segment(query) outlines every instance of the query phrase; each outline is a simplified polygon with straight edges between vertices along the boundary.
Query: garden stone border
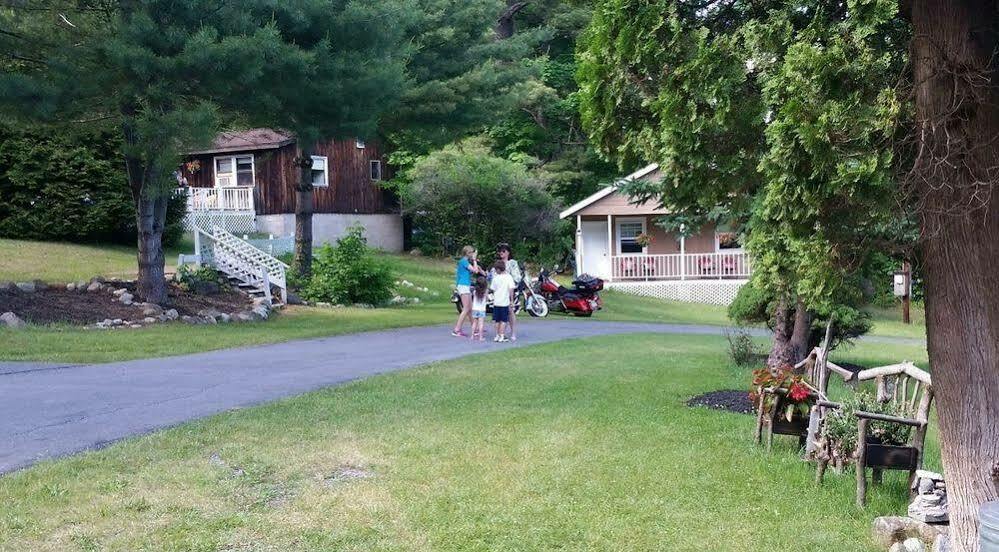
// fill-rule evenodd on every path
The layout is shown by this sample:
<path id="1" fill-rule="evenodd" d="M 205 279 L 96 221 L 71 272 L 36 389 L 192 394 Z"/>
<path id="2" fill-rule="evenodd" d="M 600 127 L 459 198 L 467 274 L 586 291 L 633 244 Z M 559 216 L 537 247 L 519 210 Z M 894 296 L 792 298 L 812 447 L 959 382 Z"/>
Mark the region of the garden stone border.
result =
<path id="1" fill-rule="evenodd" d="M 194 316 L 180 315 L 176 309 L 167 309 L 154 303 L 135 302 L 135 297 L 124 285 L 135 284 L 135 280 L 106 279 L 97 275 L 88 281 L 71 282 L 64 285 L 67 291 L 82 293 L 109 293 L 118 301 L 127 306 L 136 306 L 139 310 L 139 315 L 135 319 L 108 318 L 93 324 L 81 326 L 85 329 L 104 329 L 139 328 L 155 324 L 175 321 L 179 320 L 189 324 L 213 324 L 239 322 L 253 322 L 267 320 L 271 314 L 280 305 L 274 305 L 270 299 L 262 297 L 254 298 L 251 308 L 228 313 L 212 308 L 202 309 Z M 57 286 L 40 280 L 24 282 L 0 282 L 0 291 L 24 293 L 33 293 Z M 19 329 L 27 326 L 26 322 L 12 312 L 0 313 L 0 325 L 13 329 Z M 244 291 L 238 290 L 242 294 L 248 296 Z"/>

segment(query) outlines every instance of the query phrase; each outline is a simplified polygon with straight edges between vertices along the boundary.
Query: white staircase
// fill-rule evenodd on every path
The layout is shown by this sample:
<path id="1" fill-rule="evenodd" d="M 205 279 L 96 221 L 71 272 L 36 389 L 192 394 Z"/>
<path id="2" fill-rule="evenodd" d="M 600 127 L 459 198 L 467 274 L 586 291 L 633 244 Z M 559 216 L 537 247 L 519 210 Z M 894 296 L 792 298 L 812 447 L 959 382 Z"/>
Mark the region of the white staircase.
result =
<path id="1" fill-rule="evenodd" d="M 198 265 L 204 264 L 212 267 L 224 274 L 235 284 L 252 295 L 265 297 L 272 299 L 272 288 L 277 288 L 280 293 L 280 301 L 284 304 L 287 300 L 287 289 L 286 272 L 289 267 L 278 259 L 255 247 L 219 226 L 213 226 L 211 233 L 198 226 L 193 227 L 195 246 L 195 256 L 182 255 L 179 264 L 191 261 Z"/>

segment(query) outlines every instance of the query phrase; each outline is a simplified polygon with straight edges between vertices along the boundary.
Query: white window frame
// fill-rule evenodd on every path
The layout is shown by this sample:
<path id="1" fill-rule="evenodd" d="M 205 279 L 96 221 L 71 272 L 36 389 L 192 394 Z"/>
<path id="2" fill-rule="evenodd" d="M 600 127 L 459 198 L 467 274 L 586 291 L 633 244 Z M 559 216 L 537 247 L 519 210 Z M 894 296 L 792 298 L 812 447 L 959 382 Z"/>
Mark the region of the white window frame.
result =
<path id="1" fill-rule="evenodd" d="M 642 235 L 647 232 L 647 217 L 617 217 L 615 223 L 616 239 L 615 237 L 617 255 L 636 255 L 640 253 L 622 253 L 622 238 L 621 225 L 640 222 L 642 226 Z M 646 244 L 642 248 L 642 254 L 648 254 L 648 248 Z"/>
<path id="2" fill-rule="evenodd" d="M 371 181 L 382 181 L 383 178 L 382 169 L 383 168 L 381 160 L 369 160 L 369 176 L 371 176 L 372 171 L 371 169 L 377 165 L 378 171 L 377 178 L 371 177 Z"/>
<path id="3" fill-rule="evenodd" d="M 255 154 L 240 154 L 238 155 L 223 155 L 213 157 L 213 183 L 216 188 L 223 187 L 219 182 L 218 163 L 218 159 L 230 159 L 232 166 L 232 173 L 230 173 L 232 178 L 232 184 L 226 187 L 239 187 L 237 175 L 237 165 L 236 158 L 249 157 L 251 166 L 251 183 L 249 187 L 255 187 Z"/>
<path id="4" fill-rule="evenodd" d="M 329 186 L 329 165 L 327 156 L 319 156 L 313 155 L 311 157 L 314 167 L 317 160 L 322 160 L 324 167 L 323 174 L 324 172 L 324 180 L 322 184 L 318 184 L 313 183 L 313 187 L 328 188 Z M 315 170 L 310 168 L 310 181 L 311 179 L 311 170 Z"/>
<path id="5" fill-rule="evenodd" d="M 719 233 L 736 233 L 732 231 L 723 231 L 715 230 L 714 235 L 714 244 L 716 253 L 740 253 L 744 252 L 744 245 L 740 244 L 740 247 L 737 248 L 721 249 L 720 244 Z"/>

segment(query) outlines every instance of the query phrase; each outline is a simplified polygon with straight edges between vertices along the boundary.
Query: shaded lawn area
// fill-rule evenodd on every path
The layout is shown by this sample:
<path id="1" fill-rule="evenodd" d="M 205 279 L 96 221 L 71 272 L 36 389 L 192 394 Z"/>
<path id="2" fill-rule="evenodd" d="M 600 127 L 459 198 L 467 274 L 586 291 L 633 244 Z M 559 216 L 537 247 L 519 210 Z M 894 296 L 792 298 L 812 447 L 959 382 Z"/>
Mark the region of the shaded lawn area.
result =
<path id="1" fill-rule="evenodd" d="M 64 283 L 89 279 L 98 275 L 108 278 L 131 279 L 137 275 L 137 261 L 135 248 L 128 246 L 102 245 L 85 245 L 66 243 L 0 239 L 0 281 L 21 281 L 39 279 L 47 282 Z M 179 252 L 193 252 L 193 245 L 182 243 L 175 247 L 165 251 L 167 272 L 173 272 Z"/>
<path id="2" fill-rule="evenodd" d="M 761 550 L 876 550 L 868 537 L 873 516 L 904 511 L 907 495 L 904 472 L 886 472 L 884 486 L 873 488 L 867 510 L 855 509 L 853 475 L 829 475 L 823 488 L 813 485 L 814 467 L 799 460 L 791 439 L 777 438 L 772 454 L 751 444 L 754 417 L 685 406 L 688 397 L 710 390 L 746 387 L 749 371 L 728 366 L 720 337 L 631 335 L 550 344 L 429 365 L 423 368 L 374 378 L 259 407 L 227 413 L 67 459 L 52 461 L 0 478 L 0 549 L 201 550 L 412 550 L 591 549 L 756 551 Z M 926 361 L 919 348 L 879 344 L 859 347 L 838 356 L 871 365 L 906 357 Z M 930 468 L 939 463 L 935 432 L 928 440 Z M 350 478 L 351 470 L 371 473 L 369 478 Z"/>

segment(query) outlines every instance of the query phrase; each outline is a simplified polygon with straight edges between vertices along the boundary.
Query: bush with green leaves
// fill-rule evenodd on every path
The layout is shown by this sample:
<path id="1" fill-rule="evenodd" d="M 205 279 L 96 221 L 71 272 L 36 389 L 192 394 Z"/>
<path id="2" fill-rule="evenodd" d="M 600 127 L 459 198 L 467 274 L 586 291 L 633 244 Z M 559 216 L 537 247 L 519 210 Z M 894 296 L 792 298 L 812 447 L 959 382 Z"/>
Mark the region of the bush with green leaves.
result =
<path id="1" fill-rule="evenodd" d="M 857 447 L 858 429 L 856 411 L 902 417 L 907 415 L 903 408 L 895 403 L 878 401 L 874 396 L 866 392 L 859 392 L 842 402 L 842 407 L 830 411 L 821 427 L 820 436 L 825 441 L 830 457 L 846 460 L 851 459 Z M 871 440 L 885 445 L 904 445 L 908 440 L 912 428 L 905 425 L 873 420 L 869 423 L 868 435 Z"/>
<path id="2" fill-rule="evenodd" d="M 313 263 L 312 275 L 302 290 L 302 296 L 309 301 L 324 302 L 336 304 L 359 304 L 382 305 L 393 297 L 394 275 L 388 263 L 376 257 L 373 250 L 368 247 L 363 228 L 357 224 L 349 228 L 344 236 L 340 238 L 335 246 L 327 244 L 320 249 Z"/>
<path id="3" fill-rule="evenodd" d="M 230 288 L 229 284 L 223 276 L 213 267 L 206 265 L 198 267 L 191 265 L 181 265 L 178 270 L 176 278 L 181 289 L 202 295 L 212 295 L 222 291 L 228 291 Z"/>
<path id="4" fill-rule="evenodd" d="M 834 320 L 830 345 L 831 349 L 867 333 L 871 328 L 870 315 L 851 304 L 837 304 L 829 308 L 812 312 L 812 322 L 809 335 L 809 347 L 817 346 L 823 341 L 825 334 L 825 326 L 831 315 Z M 774 294 L 755 283 L 755 278 L 751 280 L 740 288 L 736 296 L 728 308 L 728 316 L 735 322 L 746 325 L 765 324 L 772 329 L 775 300 Z"/>
<path id="5" fill-rule="evenodd" d="M 472 245 L 483 251 L 492 251 L 498 242 L 510 242 L 520 259 L 536 256 L 543 244 L 557 241 L 560 237 L 556 201 L 548 191 L 542 178 L 522 164 L 495 156 L 481 141 L 466 141 L 434 152 L 416 162 L 397 184 L 404 212 L 412 217 L 414 230 L 414 244 L 426 253 L 452 254 L 465 245 Z"/>
<path id="6" fill-rule="evenodd" d="M 137 235 L 135 210 L 121 161 L 120 138 L 113 134 L 105 132 L 71 134 L 46 132 L 42 129 L 12 129 L 0 126 L 0 220 L 0 237 L 18 239 L 135 244 Z M 173 245 L 179 241 L 183 233 L 181 222 L 185 208 L 185 198 L 178 196 L 169 205 L 163 240 L 165 245 Z"/>
<path id="7" fill-rule="evenodd" d="M 733 330 L 726 330 L 725 334 L 729 345 L 729 355 L 731 359 L 736 365 L 741 367 L 750 366 L 756 363 L 759 359 L 760 352 L 755 343 L 752 336 L 746 328 L 738 328 Z"/>

